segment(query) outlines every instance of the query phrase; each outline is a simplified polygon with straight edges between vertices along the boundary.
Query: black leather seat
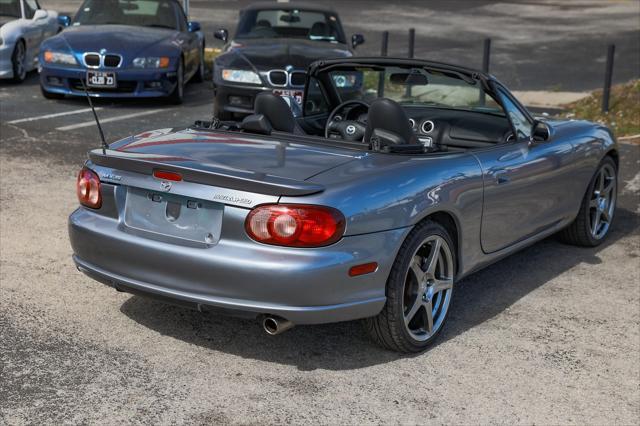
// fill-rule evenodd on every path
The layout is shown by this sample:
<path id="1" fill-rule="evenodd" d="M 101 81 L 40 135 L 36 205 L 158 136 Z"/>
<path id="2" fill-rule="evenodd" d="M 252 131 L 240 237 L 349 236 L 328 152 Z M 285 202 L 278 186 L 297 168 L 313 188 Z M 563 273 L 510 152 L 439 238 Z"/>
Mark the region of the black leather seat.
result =
<path id="1" fill-rule="evenodd" d="M 254 114 L 262 114 L 269 122 L 274 130 L 293 134 L 306 135 L 303 129 L 297 123 L 289 106 L 285 100 L 281 97 L 268 92 L 262 92 L 256 96 L 254 104 Z"/>
<path id="2" fill-rule="evenodd" d="M 323 22 L 315 22 L 312 26 L 309 32 L 309 37 L 313 39 L 314 38 L 323 38 L 332 36 L 332 32 L 330 26 Z"/>
<path id="3" fill-rule="evenodd" d="M 397 136 L 401 144 L 415 144 L 416 137 L 410 124 L 409 119 L 401 105 L 390 99 L 384 98 L 380 98 L 373 101 L 370 106 L 368 113 L 367 124 L 364 137 L 364 142 L 370 142 L 373 133 L 377 130 L 381 130 L 385 132 L 389 132 Z"/>

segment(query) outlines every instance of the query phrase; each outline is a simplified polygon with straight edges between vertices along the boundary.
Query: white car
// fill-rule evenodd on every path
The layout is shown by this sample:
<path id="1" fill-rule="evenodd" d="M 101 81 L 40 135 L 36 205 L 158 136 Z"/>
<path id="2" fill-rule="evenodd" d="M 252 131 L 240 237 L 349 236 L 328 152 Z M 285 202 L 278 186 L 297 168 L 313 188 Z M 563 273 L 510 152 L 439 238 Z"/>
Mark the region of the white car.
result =
<path id="1" fill-rule="evenodd" d="M 26 77 L 27 73 L 37 67 L 39 49 L 42 41 L 60 31 L 61 27 L 58 21 L 58 12 L 42 9 L 36 0 L 0 0 L 0 78 L 11 78 L 17 82 L 22 82 Z"/>

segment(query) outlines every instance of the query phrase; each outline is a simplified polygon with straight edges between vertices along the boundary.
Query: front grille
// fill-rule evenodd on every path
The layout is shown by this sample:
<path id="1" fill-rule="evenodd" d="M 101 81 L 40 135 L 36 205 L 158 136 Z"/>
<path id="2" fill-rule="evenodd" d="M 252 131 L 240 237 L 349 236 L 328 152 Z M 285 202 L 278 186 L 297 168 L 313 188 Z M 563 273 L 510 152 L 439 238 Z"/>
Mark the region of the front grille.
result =
<path id="1" fill-rule="evenodd" d="M 272 85 L 279 86 L 286 86 L 287 82 L 287 75 L 285 71 L 271 71 L 269 74 L 269 79 Z"/>
<path id="2" fill-rule="evenodd" d="M 85 64 L 86 66 L 91 67 L 99 67 L 100 65 L 100 56 L 97 54 L 86 54 L 84 58 Z"/>
<path id="3" fill-rule="evenodd" d="M 118 55 L 107 54 L 104 58 L 104 66 L 107 67 L 114 67 L 114 68 L 119 66 L 121 61 L 121 57 Z"/>
<path id="4" fill-rule="evenodd" d="M 293 86 L 304 86 L 304 85 L 306 81 L 306 73 L 302 72 L 292 72 L 290 76 L 291 82 L 290 80 L 290 84 Z"/>

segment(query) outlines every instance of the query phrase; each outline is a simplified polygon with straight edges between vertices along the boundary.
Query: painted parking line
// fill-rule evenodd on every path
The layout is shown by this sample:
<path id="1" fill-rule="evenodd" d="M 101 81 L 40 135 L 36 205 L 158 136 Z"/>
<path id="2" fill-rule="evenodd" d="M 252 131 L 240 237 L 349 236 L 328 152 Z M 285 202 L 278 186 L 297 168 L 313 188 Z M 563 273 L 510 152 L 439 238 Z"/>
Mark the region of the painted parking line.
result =
<path id="1" fill-rule="evenodd" d="M 117 121 L 154 114 L 165 111 L 170 111 L 166 109 L 155 109 L 157 110 L 152 110 L 135 113 L 112 117 L 104 119 L 100 119 L 100 123 L 107 123 Z M 95 126 L 96 124 L 95 119 L 90 121 L 84 122 L 71 125 L 64 126 L 56 128 L 56 130 L 63 131 L 67 131 L 86 127 Z"/>
<path id="2" fill-rule="evenodd" d="M 91 111 L 91 108 L 85 108 L 81 109 L 63 112 L 44 115 L 13 120 L 6 123 L 8 124 L 16 124 L 20 123 L 33 121 L 53 118 L 89 112 Z M 96 111 L 103 109 L 100 107 L 96 107 Z"/>

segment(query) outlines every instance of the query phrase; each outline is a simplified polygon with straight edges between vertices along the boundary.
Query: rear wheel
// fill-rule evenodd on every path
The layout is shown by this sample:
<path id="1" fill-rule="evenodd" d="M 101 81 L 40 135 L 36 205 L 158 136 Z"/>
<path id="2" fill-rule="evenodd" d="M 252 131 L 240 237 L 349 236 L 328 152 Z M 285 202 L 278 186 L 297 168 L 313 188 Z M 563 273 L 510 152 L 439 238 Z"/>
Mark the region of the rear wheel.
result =
<path id="1" fill-rule="evenodd" d="M 387 302 L 379 315 L 365 320 L 365 327 L 374 341 L 384 347 L 395 351 L 412 353 L 424 350 L 436 339 L 443 327 L 448 315 L 452 295 L 456 261 L 451 238 L 445 229 L 437 223 L 428 221 L 421 224 L 412 231 L 403 244 L 393 265 L 387 284 L 386 292 Z"/>
<path id="2" fill-rule="evenodd" d="M 17 40 L 12 56 L 12 61 L 13 81 L 18 83 L 23 82 L 26 78 L 27 73 L 26 58 L 26 48 L 25 44 L 23 40 Z"/>
<path id="3" fill-rule="evenodd" d="M 572 224 L 560 232 L 559 236 L 562 241 L 573 245 L 591 247 L 601 244 L 609 232 L 614 217 L 617 198 L 617 166 L 611 157 L 605 157 L 592 179 L 585 195 L 582 201 L 578 215 Z"/>
<path id="4" fill-rule="evenodd" d="M 184 77 L 184 67 L 182 59 L 179 59 L 178 66 L 176 72 L 176 85 L 173 91 L 169 96 L 170 102 L 174 104 L 182 104 L 184 99 L 184 84 L 185 86 Z"/>

